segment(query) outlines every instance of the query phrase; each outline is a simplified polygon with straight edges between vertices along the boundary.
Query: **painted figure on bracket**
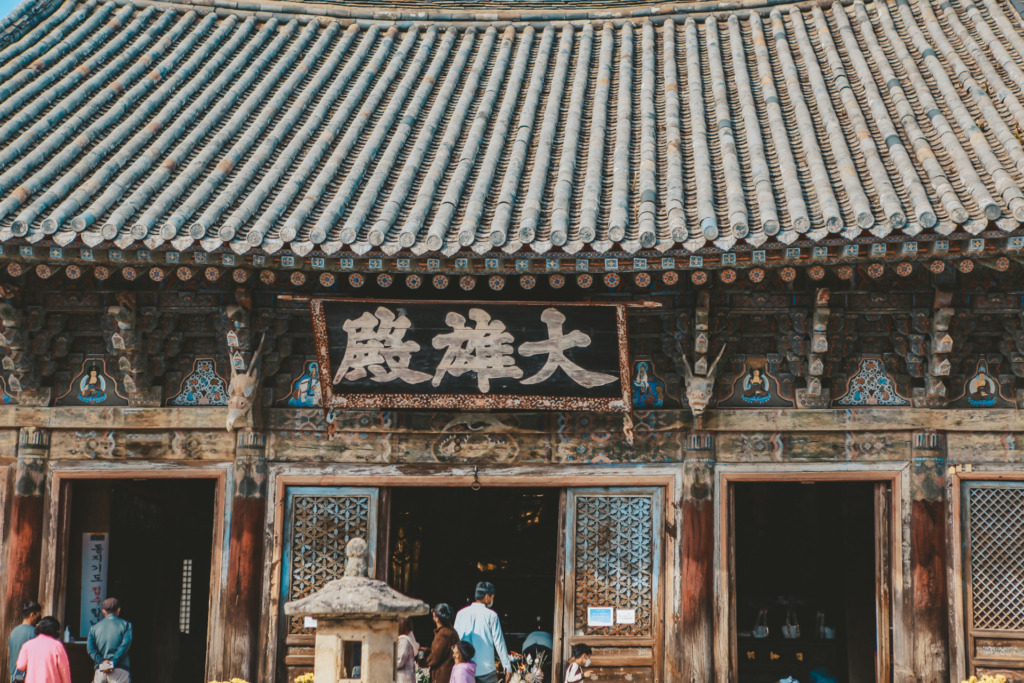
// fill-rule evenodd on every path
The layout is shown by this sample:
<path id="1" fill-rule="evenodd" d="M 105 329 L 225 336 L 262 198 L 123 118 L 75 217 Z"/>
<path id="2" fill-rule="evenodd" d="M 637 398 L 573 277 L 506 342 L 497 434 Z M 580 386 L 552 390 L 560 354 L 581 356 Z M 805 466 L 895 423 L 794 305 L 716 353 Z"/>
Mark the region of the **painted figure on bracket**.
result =
<path id="1" fill-rule="evenodd" d="M 979 369 L 975 376 L 968 382 L 968 402 L 974 406 L 992 406 L 996 401 L 996 396 L 997 388 L 994 381 L 985 369 Z"/>
<path id="2" fill-rule="evenodd" d="M 771 397 L 769 389 L 769 378 L 764 374 L 760 368 L 753 368 L 745 375 L 743 383 L 743 392 L 742 397 L 744 402 L 761 404 L 769 401 Z"/>
<path id="3" fill-rule="evenodd" d="M 105 379 L 99 372 L 97 364 L 91 364 L 88 369 L 87 373 L 82 379 L 79 385 L 79 400 L 89 403 L 102 403 L 106 398 L 106 383 Z"/>
<path id="4" fill-rule="evenodd" d="M 634 408 L 659 408 L 663 406 L 664 400 L 664 383 L 652 374 L 648 362 L 641 361 L 636 364 L 632 386 L 632 404 Z"/>
<path id="5" fill-rule="evenodd" d="M 320 405 L 320 393 L 319 366 L 317 362 L 310 362 L 307 366 L 306 372 L 297 380 L 288 399 L 287 404 L 292 407 L 316 407 Z"/>

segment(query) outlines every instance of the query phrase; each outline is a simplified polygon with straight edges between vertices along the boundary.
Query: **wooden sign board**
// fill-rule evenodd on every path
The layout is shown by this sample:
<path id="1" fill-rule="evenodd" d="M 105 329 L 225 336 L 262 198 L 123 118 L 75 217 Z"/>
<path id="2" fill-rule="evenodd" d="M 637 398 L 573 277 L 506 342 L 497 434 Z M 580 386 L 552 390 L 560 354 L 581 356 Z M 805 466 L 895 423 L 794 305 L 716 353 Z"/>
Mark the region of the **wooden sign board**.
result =
<path id="1" fill-rule="evenodd" d="M 325 408 L 505 409 L 627 411 L 629 378 L 625 309 L 617 304 L 520 303 L 497 302 L 412 302 L 318 298 L 310 301 L 321 379 L 322 402 Z"/>

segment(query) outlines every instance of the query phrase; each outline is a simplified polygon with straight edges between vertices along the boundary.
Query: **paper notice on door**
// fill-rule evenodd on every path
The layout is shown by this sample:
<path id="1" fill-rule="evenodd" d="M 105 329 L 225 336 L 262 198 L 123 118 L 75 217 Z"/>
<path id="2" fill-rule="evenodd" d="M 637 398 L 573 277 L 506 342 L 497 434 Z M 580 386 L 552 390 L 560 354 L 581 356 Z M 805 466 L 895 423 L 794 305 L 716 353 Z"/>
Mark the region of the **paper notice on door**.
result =
<path id="1" fill-rule="evenodd" d="M 588 627 L 610 627 L 614 625 L 614 611 L 612 607 L 588 607 L 587 611 L 588 623 Z"/>
<path id="2" fill-rule="evenodd" d="M 627 624 L 631 625 L 636 623 L 636 613 L 635 609 L 616 609 L 616 622 L 619 624 Z"/>
<path id="3" fill-rule="evenodd" d="M 317 628 L 317 619 L 309 616 L 305 616 L 303 622 L 303 628 L 309 629 L 313 629 Z"/>

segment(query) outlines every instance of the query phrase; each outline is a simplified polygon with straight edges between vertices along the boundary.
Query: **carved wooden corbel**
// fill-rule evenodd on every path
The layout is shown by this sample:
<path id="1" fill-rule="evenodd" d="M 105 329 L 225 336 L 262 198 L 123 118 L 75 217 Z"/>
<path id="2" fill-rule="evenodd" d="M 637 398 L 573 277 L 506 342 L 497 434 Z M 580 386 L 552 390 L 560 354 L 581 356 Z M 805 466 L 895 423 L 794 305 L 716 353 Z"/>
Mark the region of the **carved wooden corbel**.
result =
<path id="1" fill-rule="evenodd" d="M 830 292 L 827 288 L 821 288 L 816 291 L 815 304 L 810 327 L 810 340 L 806 370 L 806 388 L 796 389 L 795 396 L 797 408 L 824 408 L 829 406 L 831 401 L 830 389 L 824 386 L 822 379 L 825 373 L 825 361 L 824 356 L 828 351 L 828 324 L 831 313 L 829 306 Z"/>
<path id="2" fill-rule="evenodd" d="M 251 300 L 246 290 L 237 290 L 236 295 L 237 304 L 227 306 L 224 311 L 225 333 L 231 377 L 228 389 L 229 396 L 226 429 L 230 431 L 240 426 L 253 427 L 253 411 L 262 377 L 261 360 L 265 338 L 264 334 L 255 352 L 250 354 L 253 332 L 250 326 L 252 318 Z"/>
<path id="3" fill-rule="evenodd" d="M 953 340 L 949 330 L 956 310 L 952 307 L 952 291 L 937 289 L 932 311 L 926 326 L 925 349 L 914 349 L 921 352 L 925 358 L 924 387 L 918 387 L 913 390 L 912 398 L 914 406 L 934 408 L 945 406 L 949 399 L 949 391 L 945 379 L 950 375 L 951 367 L 949 356 L 953 349 Z"/>
<path id="4" fill-rule="evenodd" d="M 723 344 L 714 360 L 709 366 L 708 362 L 710 339 L 709 294 L 703 290 L 699 295 L 693 319 L 694 361 L 691 365 L 681 342 L 677 340 L 673 357 L 683 377 L 686 400 L 694 417 L 696 428 L 701 429 L 703 425 L 703 415 L 712 400 L 718 364 L 727 346 Z"/>
<path id="5" fill-rule="evenodd" d="M 16 302 L 19 290 L 11 284 L 2 284 L 0 288 L 0 323 L 2 327 L 0 334 L 0 343 L 5 353 L 2 360 L 2 368 L 7 374 L 8 386 L 11 394 L 17 397 L 20 404 L 30 406 L 48 406 L 52 398 L 52 389 L 42 387 L 40 366 L 37 354 L 41 339 L 33 339 L 35 333 L 42 330 L 45 317 L 41 314 L 27 315 L 21 310 Z"/>
<path id="6" fill-rule="evenodd" d="M 151 386 L 151 376 L 144 337 L 155 330 L 158 320 L 153 314 L 139 315 L 135 292 L 118 292 L 116 298 L 117 304 L 107 307 L 108 330 L 107 341 L 108 351 L 117 358 L 117 368 L 128 396 L 129 404 L 134 407 L 159 407 L 162 402 L 162 386 Z"/>

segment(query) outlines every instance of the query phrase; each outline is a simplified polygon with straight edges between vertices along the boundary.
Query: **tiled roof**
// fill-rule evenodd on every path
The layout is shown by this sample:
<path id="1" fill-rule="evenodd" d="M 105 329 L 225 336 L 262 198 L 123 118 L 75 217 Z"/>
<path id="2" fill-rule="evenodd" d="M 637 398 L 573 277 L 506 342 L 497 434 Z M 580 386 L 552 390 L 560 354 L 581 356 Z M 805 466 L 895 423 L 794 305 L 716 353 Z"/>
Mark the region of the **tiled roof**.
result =
<path id="1" fill-rule="evenodd" d="M 0 240 L 43 244 L 217 250 L 342 254 L 621 252 L 771 247 L 829 238 L 895 240 L 999 229 L 1012 234 L 1024 221 L 1024 41 L 1021 18 L 1005 0 L 919 0 L 776 8 L 698 18 L 680 15 L 660 23 L 509 25 L 343 25 L 331 19 L 188 10 L 161 3 L 142 6 L 92 1 L 63 3 L 0 49 Z"/>

